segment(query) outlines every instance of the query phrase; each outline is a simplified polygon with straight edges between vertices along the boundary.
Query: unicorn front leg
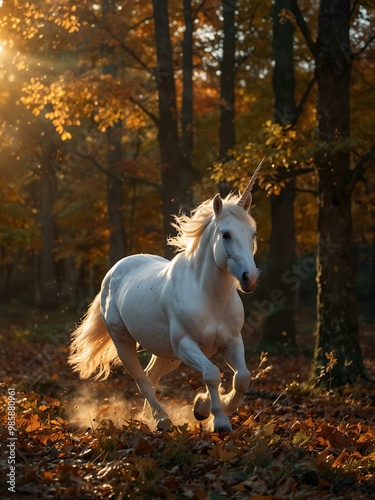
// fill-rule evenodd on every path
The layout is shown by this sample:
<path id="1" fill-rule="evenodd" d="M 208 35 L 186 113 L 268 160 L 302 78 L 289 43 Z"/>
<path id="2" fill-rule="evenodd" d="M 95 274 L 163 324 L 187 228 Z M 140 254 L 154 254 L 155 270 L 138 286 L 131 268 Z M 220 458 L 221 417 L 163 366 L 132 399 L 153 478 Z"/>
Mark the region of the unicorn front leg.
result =
<path id="1" fill-rule="evenodd" d="M 225 410 L 227 414 L 231 414 L 237 410 L 244 392 L 248 389 L 251 378 L 251 374 L 246 365 L 244 347 L 243 341 L 241 337 L 237 336 L 230 341 L 221 352 L 226 363 L 232 369 L 234 373 L 232 389 L 230 392 L 221 398 Z"/>
<path id="2" fill-rule="evenodd" d="M 219 387 L 221 380 L 221 376 L 220 371 L 203 353 L 196 342 L 189 336 L 181 337 L 173 346 L 177 355 L 180 360 L 189 366 L 201 372 L 209 393 L 210 397 L 207 401 L 210 401 L 210 411 L 214 418 L 214 432 L 230 432 L 232 429 L 229 419 L 225 413 L 220 398 L 219 391 Z"/>

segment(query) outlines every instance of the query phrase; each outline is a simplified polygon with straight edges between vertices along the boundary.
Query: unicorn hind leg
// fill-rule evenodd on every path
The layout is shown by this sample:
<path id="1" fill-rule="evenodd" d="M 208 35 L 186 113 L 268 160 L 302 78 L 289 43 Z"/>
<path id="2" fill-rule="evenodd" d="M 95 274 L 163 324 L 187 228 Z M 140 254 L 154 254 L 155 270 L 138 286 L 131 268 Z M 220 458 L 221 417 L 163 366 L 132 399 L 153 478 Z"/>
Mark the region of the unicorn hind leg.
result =
<path id="1" fill-rule="evenodd" d="M 168 416 L 160 404 L 156 397 L 153 385 L 143 369 L 139 360 L 136 347 L 136 342 L 132 339 L 120 340 L 116 339 L 115 343 L 119 357 L 128 373 L 132 376 L 141 393 L 150 406 L 152 415 L 156 423 L 159 430 L 171 430 L 172 424 Z"/>
<path id="2" fill-rule="evenodd" d="M 152 416 L 156 422 L 158 430 L 169 430 L 172 426 L 171 421 L 157 399 L 155 393 L 153 386 L 142 367 L 138 357 L 136 342 L 130 334 L 122 320 L 115 301 L 108 300 L 108 295 L 110 298 L 110 288 L 108 283 L 106 283 L 102 294 L 102 311 L 104 311 L 103 318 L 117 351 L 118 356 L 127 372 L 132 376 L 141 393 L 150 405 Z"/>
<path id="3" fill-rule="evenodd" d="M 156 392 L 160 379 L 160 378 L 176 369 L 181 363 L 181 361 L 177 359 L 172 360 L 154 355 L 153 354 L 145 370 L 146 375 L 155 392 Z M 144 411 L 146 411 L 146 407 L 148 402 L 146 399 L 145 401 Z"/>
<path id="4" fill-rule="evenodd" d="M 145 370 L 146 375 L 153 387 L 156 392 L 156 390 L 158 385 L 161 377 L 171 372 L 177 368 L 182 362 L 178 359 L 169 359 L 161 357 L 154 355 L 153 354 Z"/>

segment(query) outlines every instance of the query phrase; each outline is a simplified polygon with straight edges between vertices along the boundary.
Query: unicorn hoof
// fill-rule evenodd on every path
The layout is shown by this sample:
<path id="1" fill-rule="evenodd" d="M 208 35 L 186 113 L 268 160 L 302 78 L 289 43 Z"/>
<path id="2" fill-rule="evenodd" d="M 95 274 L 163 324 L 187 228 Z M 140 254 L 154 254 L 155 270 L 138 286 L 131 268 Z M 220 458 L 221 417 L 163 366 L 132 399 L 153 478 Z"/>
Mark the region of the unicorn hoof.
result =
<path id="1" fill-rule="evenodd" d="M 218 418 L 214 420 L 214 432 L 221 433 L 228 433 L 232 432 L 232 427 L 229 419 L 227 418 Z"/>
<path id="2" fill-rule="evenodd" d="M 161 431 L 171 431 L 172 429 L 172 424 L 171 420 L 167 418 L 163 418 L 157 422 L 157 429 Z"/>
<path id="3" fill-rule="evenodd" d="M 205 420 L 207 419 L 209 415 L 207 416 L 203 415 L 200 413 L 194 408 L 193 413 L 196 420 L 201 421 Z"/>
<path id="4" fill-rule="evenodd" d="M 217 433 L 228 433 L 232 432 L 232 430 L 231 426 L 217 426 L 219 427 L 214 427 L 214 432 Z"/>
<path id="5" fill-rule="evenodd" d="M 193 412 L 195 419 L 199 421 L 206 420 L 210 415 L 210 400 L 206 398 L 204 398 L 204 394 L 198 394 L 195 399 L 194 402 L 193 408 Z"/>

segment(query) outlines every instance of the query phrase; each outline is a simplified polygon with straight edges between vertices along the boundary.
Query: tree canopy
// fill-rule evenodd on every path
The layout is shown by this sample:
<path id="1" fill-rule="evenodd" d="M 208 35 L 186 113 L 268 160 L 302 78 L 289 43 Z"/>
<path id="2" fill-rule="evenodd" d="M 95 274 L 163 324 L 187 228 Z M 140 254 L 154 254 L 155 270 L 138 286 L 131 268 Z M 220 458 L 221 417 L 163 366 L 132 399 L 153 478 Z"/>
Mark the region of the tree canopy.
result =
<path id="1" fill-rule="evenodd" d="M 72 297 L 95 290 L 107 268 L 119 255 L 140 252 L 163 253 L 170 226 L 170 216 L 181 208 L 187 210 L 214 193 L 224 180 L 231 189 L 242 189 L 260 158 L 266 157 L 254 198 L 259 230 L 259 265 L 267 269 L 271 224 L 269 199 L 293 188 L 296 262 L 314 253 L 318 241 L 316 157 L 344 153 L 349 155 L 347 178 L 352 204 L 358 303 L 363 314 L 371 310 L 372 277 L 365 270 L 372 258 L 374 205 L 373 144 L 374 114 L 369 111 L 373 108 L 374 40 L 371 29 L 374 13 L 371 2 L 353 2 L 348 17 L 350 41 L 339 44 L 343 61 L 351 62 L 350 89 L 350 135 L 327 140 L 316 133 L 317 107 L 318 8 L 309 2 L 261 2 L 198 0 L 183 2 L 122 1 L 89 3 L 9 0 L 0 6 L 1 150 L 0 266 L 4 271 L 1 284 L 2 295 L 17 294 L 21 283 L 32 288 L 36 303 L 45 296 Z M 292 42 L 295 79 L 295 111 L 277 110 L 272 81 L 278 46 L 272 43 L 274 27 L 293 26 Z M 302 282 L 295 299 L 314 306 L 314 268 Z M 223 74 L 233 75 L 233 89 L 223 91 Z M 228 110 L 227 98 L 233 99 L 230 131 L 223 111 Z M 265 293 L 260 284 L 256 299 L 262 302 Z M 291 280 L 296 273 L 290 268 L 283 270 Z M 27 284 L 19 277 L 22 270 L 27 270 Z M 228 45 L 232 28 L 235 44 Z"/>

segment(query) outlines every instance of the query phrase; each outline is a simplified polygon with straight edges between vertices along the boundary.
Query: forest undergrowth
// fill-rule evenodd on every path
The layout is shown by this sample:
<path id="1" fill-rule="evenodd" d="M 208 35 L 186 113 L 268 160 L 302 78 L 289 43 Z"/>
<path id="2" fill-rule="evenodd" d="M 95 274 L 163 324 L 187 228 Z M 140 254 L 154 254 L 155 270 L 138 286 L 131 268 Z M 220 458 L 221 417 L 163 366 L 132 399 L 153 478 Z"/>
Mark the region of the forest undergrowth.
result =
<path id="1" fill-rule="evenodd" d="M 375 499 L 375 383 L 359 380 L 355 385 L 329 391 L 314 391 L 308 388 L 310 358 L 305 353 L 286 356 L 255 353 L 249 346 L 248 364 L 253 374 L 253 380 L 239 410 L 231 419 L 234 432 L 220 434 L 211 432 L 209 423 L 198 424 L 192 416 L 192 399 L 203 384 L 200 375 L 184 366 L 163 379 L 158 395 L 176 424 L 171 432 L 157 431 L 142 410 L 142 401 L 132 380 L 118 367 L 106 382 L 80 381 L 67 365 L 68 350 L 62 336 L 61 345 L 52 344 L 48 337 L 38 342 L 33 330 L 39 326 L 24 322 L 25 318 L 20 317 L 6 324 L 1 322 L 1 414 L 0 497 L 5 498 L 67 498 L 208 499 L 249 499 L 260 500 L 292 498 L 315 499 Z M 368 372 L 375 379 L 375 337 L 372 324 L 362 327 L 361 339 Z M 231 372 L 217 359 L 223 374 L 223 387 L 228 388 L 231 381 Z M 10 427 L 12 408 L 15 414 L 15 439 L 10 440 Z M 334 358 L 334 353 L 327 353 L 327 371 Z M 311 343 L 311 339 L 299 338 L 299 344 Z"/>

